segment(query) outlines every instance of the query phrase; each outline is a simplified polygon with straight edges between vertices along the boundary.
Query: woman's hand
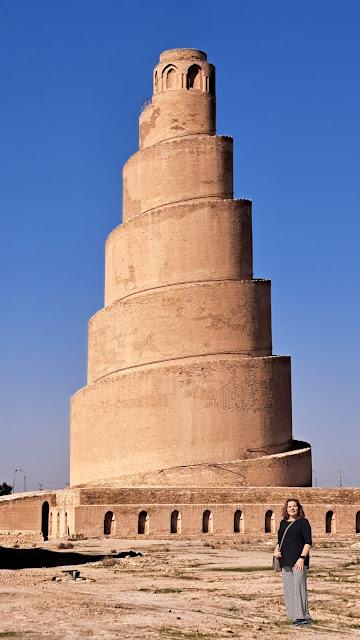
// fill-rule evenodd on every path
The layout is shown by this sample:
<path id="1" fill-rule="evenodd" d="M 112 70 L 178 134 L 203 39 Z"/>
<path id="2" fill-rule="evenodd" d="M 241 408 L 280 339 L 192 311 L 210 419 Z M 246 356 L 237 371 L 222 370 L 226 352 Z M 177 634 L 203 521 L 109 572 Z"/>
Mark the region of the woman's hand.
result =
<path id="1" fill-rule="evenodd" d="M 296 563 L 295 562 L 294 569 L 297 571 L 303 571 L 304 565 L 304 559 L 300 558 L 299 558 Z"/>
<path id="2" fill-rule="evenodd" d="M 274 554 L 273 555 L 278 558 L 281 558 L 281 553 L 277 547 L 276 547 L 274 551 Z"/>

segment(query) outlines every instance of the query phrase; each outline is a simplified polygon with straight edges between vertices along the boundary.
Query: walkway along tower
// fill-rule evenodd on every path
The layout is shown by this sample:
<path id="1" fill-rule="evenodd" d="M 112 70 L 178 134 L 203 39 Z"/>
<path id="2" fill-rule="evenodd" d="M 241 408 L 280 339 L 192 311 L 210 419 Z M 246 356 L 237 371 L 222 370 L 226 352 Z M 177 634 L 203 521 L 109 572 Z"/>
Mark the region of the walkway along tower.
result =
<path id="1" fill-rule="evenodd" d="M 270 281 L 253 279 L 251 201 L 233 199 L 233 142 L 231 137 L 215 135 L 215 71 L 204 52 L 192 49 L 176 49 L 163 52 L 153 75 L 154 95 L 140 115 L 140 149 L 126 163 L 123 170 L 123 223 L 109 235 L 106 246 L 105 306 L 89 322 L 88 384 L 72 398 L 71 435 L 71 485 L 120 480 L 125 485 L 221 486 L 226 485 L 311 486 L 311 452 L 308 444 L 292 440 L 290 357 L 272 355 Z"/>

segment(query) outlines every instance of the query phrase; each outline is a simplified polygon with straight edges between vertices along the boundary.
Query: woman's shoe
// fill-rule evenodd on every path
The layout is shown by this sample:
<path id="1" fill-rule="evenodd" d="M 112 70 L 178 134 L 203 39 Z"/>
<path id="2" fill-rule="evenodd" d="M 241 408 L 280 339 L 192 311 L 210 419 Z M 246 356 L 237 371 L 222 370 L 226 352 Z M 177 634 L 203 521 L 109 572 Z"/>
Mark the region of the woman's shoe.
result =
<path id="1" fill-rule="evenodd" d="M 295 619 L 292 624 L 294 626 L 299 626 L 302 622 L 303 624 L 303 619 Z"/>
<path id="2" fill-rule="evenodd" d="M 297 626 L 311 626 L 313 624 L 313 620 L 311 618 L 307 618 L 299 621 Z"/>

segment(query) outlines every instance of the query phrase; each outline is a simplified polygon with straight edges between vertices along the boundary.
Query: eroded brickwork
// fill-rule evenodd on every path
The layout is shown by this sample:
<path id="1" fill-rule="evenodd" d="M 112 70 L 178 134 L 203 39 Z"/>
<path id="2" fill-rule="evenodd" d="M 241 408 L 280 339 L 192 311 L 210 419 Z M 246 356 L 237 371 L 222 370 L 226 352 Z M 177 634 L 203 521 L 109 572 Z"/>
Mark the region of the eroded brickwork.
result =
<path id="1" fill-rule="evenodd" d="M 139 535 L 147 535 L 151 537 L 165 537 L 173 533 L 185 536 L 197 536 L 209 533 L 218 536 L 245 536 L 250 539 L 275 534 L 280 523 L 282 507 L 286 497 L 296 497 L 300 500 L 311 523 L 315 540 L 327 536 L 360 536 L 360 489 L 270 488 L 263 487 L 253 488 L 169 488 L 122 488 L 105 487 L 101 488 L 66 489 L 52 494 L 40 494 L 28 497 L 24 494 L 18 498 L 0 499 L 0 532 L 26 530 L 39 534 L 42 530 L 42 510 L 47 501 L 50 506 L 48 524 L 49 538 L 62 538 L 77 535 L 88 537 L 102 536 L 106 533 L 118 537 L 133 537 Z M 147 515 L 143 533 L 138 531 L 142 513 Z M 209 512 L 208 532 L 204 531 L 204 515 Z M 177 523 L 176 530 L 171 531 L 175 513 Z M 110 513 L 110 531 L 104 529 Z"/>

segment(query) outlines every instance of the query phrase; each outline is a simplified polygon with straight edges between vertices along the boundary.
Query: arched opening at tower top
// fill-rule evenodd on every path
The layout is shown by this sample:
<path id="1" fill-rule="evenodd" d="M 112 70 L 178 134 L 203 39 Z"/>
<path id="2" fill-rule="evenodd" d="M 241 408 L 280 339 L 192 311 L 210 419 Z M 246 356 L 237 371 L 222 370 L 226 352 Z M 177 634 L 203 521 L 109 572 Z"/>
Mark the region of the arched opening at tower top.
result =
<path id="1" fill-rule="evenodd" d="M 176 89 L 177 81 L 177 75 L 176 71 L 174 67 L 170 67 L 166 72 L 165 79 L 165 83 L 166 89 Z"/>
<path id="2" fill-rule="evenodd" d="M 211 69 L 209 77 L 209 91 L 212 96 L 215 96 L 215 69 Z"/>
<path id="3" fill-rule="evenodd" d="M 275 519 L 274 514 L 272 510 L 268 510 L 265 515 L 265 525 L 264 529 L 265 533 L 274 533 L 275 531 Z"/>
<path id="4" fill-rule="evenodd" d="M 104 520 L 104 535 L 110 535 L 114 533 L 115 523 L 115 519 L 114 515 L 112 511 L 108 511 L 105 515 Z"/>
<path id="5" fill-rule="evenodd" d="M 201 68 L 197 65 L 193 65 L 189 67 L 187 74 L 186 83 L 187 89 L 196 89 L 200 90 L 201 88 Z"/>
<path id="6" fill-rule="evenodd" d="M 360 512 L 359 510 L 356 514 L 355 521 L 355 529 L 356 533 L 360 533 Z"/>
<path id="7" fill-rule="evenodd" d="M 48 539 L 49 531 L 49 504 L 46 500 L 42 505 L 41 518 L 41 532 L 45 541 L 49 540 Z"/>

